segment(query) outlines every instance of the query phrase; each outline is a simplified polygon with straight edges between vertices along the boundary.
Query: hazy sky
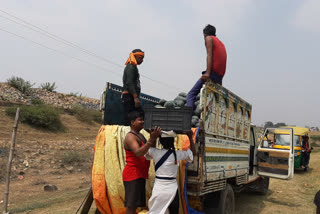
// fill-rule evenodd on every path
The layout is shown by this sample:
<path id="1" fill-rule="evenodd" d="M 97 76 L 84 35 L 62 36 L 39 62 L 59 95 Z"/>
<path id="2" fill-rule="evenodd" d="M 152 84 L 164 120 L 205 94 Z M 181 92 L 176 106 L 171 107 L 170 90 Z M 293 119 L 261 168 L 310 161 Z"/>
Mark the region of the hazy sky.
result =
<path id="1" fill-rule="evenodd" d="M 98 98 L 107 81 L 122 85 L 122 74 L 125 62 L 131 50 L 139 48 L 145 51 L 145 61 L 139 68 L 141 74 L 142 92 L 161 98 L 174 99 L 180 91 L 188 92 L 200 76 L 200 72 L 206 68 L 206 55 L 202 30 L 207 23 L 217 27 L 217 35 L 225 44 L 228 56 L 227 71 L 223 81 L 224 86 L 253 105 L 253 122 L 260 125 L 266 121 L 281 122 L 296 125 L 320 126 L 320 100 L 319 96 L 320 88 L 319 56 L 320 46 L 320 0 L 267 0 L 263 1 L 241 0 L 174 1 L 170 0 L 155 1 L 115 0 L 97 0 L 93 1 L 77 0 L 57 0 L 53 1 L 27 0 L 1 0 L 0 13 L 0 36 L 1 42 L 0 59 L 0 82 L 4 82 L 12 76 L 18 76 L 35 83 L 37 87 L 44 82 L 57 82 L 57 91 L 66 93 L 77 92 L 89 97 Z M 59 42 L 23 26 L 27 24 L 9 15 L 16 16 L 24 21 L 60 37 L 67 41 Z M 70 42 L 81 48 L 90 51 L 91 55 L 85 53 L 79 49 L 66 44 Z M 164 84 L 160 84 L 151 80 L 156 80 Z"/>

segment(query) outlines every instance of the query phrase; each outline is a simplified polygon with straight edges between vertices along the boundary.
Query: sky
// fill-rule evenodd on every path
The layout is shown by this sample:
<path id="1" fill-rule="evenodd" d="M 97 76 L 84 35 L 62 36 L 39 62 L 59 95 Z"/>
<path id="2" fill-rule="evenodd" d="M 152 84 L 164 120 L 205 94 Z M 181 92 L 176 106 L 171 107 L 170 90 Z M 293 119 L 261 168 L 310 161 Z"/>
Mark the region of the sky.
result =
<path id="1" fill-rule="evenodd" d="M 160 1 L 136 0 L 97 0 L 93 1 L 77 0 L 59 0 L 51 1 L 29 0 L 1 0 L 0 13 L 0 37 L 1 43 L 0 58 L 0 83 L 13 76 L 17 76 L 34 83 L 36 88 L 45 82 L 56 82 L 58 92 L 67 93 L 77 93 L 94 98 L 99 98 L 107 82 L 122 85 L 122 74 L 126 60 L 133 49 L 140 48 L 145 52 L 144 62 L 138 67 L 141 75 L 142 92 L 160 98 L 172 100 L 181 92 L 188 92 L 206 68 L 206 53 L 202 31 L 208 23 L 217 27 L 217 36 L 226 46 L 228 58 L 226 74 L 222 85 L 244 99 L 252 105 L 252 122 L 262 126 L 266 121 L 279 122 L 300 126 L 320 126 L 320 84 L 319 59 L 320 41 L 320 0 L 267 0 L 263 1 L 245 0 L 218 0 L 178 1 L 164 0 Z"/>

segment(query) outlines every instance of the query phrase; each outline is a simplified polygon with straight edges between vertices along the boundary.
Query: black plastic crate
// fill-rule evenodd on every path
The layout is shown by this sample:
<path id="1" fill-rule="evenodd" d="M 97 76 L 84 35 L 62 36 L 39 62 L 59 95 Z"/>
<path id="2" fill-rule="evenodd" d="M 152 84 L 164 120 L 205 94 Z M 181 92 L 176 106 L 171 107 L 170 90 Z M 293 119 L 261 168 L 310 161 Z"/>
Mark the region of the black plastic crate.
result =
<path id="1" fill-rule="evenodd" d="M 156 126 L 159 126 L 162 130 L 167 131 L 173 130 L 177 133 L 184 133 L 190 131 L 191 127 L 192 109 L 191 107 L 175 108 L 157 108 L 150 106 L 145 106 L 144 111 L 145 111 L 144 126 L 145 129 L 152 129 Z"/>

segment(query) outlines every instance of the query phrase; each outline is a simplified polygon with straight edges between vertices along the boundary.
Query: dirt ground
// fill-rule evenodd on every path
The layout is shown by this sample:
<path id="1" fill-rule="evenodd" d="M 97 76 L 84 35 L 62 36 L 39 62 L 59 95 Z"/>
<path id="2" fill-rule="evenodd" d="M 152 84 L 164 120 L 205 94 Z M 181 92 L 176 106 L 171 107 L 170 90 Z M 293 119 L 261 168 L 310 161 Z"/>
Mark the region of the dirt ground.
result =
<path id="1" fill-rule="evenodd" d="M 67 127 L 68 131 L 60 134 L 47 132 L 42 132 L 23 124 L 19 124 L 16 149 L 16 155 L 13 162 L 12 169 L 12 179 L 10 187 L 9 209 L 10 213 L 55 214 L 60 214 L 75 213 L 89 190 L 91 180 L 90 175 L 90 170 L 93 154 L 93 149 L 95 138 L 100 126 L 99 124 L 94 124 L 90 125 L 80 122 L 72 116 L 66 114 L 61 116 L 63 124 Z M 248 193 L 240 193 L 236 194 L 236 214 L 254 214 L 258 213 L 262 214 L 277 213 L 284 214 L 288 213 L 292 214 L 297 213 L 315 213 L 315 207 L 313 203 L 313 198 L 315 194 L 320 188 L 320 148 L 316 146 L 314 150 L 311 154 L 311 160 L 309 172 L 300 171 L 296 171 L 293 180 L 283 180 L 271 179 L 270 188 L 268 194 L 264 196 Z M 3 209 L 4 187 L 4 176 L 7 162 L 8 146 L 11 139 L 13 120 L 5 115 L 4 108 L 0 106 L 0 213 Z M 42 187 L 46 184 L 51 184 L 57 186 L 58 190 L 50 192 L 45 192 Z M 95 207 L 94 204 L 89 213 L 94 213 Z M 74 157 L 75 152 L 79 157 Z"/>
<path id="2" fill-rule="evenodd" d="M 9 209 L 10 213 L 74 213 L 80 205 L 88 190 L 91 184 L 90 169 L 93 158 L 93 149 L 96 135 L 100 127 L 100 124 L 88 124 L 80 122 L 74 117 L 64 113 L 61 117 L 63 125 L 67 128 L 67 132 L 61 133 L 43 132 L 24 124 L 19 123 L 16 144 L 16 150 L 12 165 L 9 201 Z M 4 111 L 5 107 L 0 107 L 0 210 L 2 213 L 5 188 L 4 183 L 9 150 L 9 144 L 11 140 L 12 130 L 14 120 L 6 115 Z M 47 193 L 43 189 L 45 184 L 55 185 L 59 190 Z"/>

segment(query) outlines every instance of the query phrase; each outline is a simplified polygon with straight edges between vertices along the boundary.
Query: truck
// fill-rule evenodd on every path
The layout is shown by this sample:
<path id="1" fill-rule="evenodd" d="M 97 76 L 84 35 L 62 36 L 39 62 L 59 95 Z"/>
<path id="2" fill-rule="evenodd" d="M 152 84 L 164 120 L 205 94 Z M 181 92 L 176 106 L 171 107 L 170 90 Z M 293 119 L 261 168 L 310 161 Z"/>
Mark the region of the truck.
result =
<path id="1" fill-rule="evenodd" d="M 263 143 L 263 140 L 275 134 L 275 129 L 268 128 L 263 131 L 251 123 L 252 111 L 252 105 L 229 90 L 222 86 L 209 81 L 202 87 L 200 93 L 200 101 L 199 103 L 201 111 L 200 120 L 200 125 L 197 129 L 197 135 L 196 152 L 193 163 L 187 167 L 186 183 L 188 204 L 194 209 L 200 212 L 209 213 L 234 213 L 235 209 L 235 192 L 240 192 L 246 189 L 261 194 L 266 194 L 269 187 L 269 178 L 286 179 L 293 179 L 294 171 L 293 128 L 284 128 L 289 135 L 290 143 L 290 149 L 283 149 L 275 148 Z M 108 82 L 101 96 L 101 103 L 100 107 L 104 118 L 104 125 L 122 125 L 124 113 L 121 102 L 121 97 L 122 87 Z M 159 98 L 145 94 L 140 94 L 141 105 L 156 105 L 160 102 Z"/>

